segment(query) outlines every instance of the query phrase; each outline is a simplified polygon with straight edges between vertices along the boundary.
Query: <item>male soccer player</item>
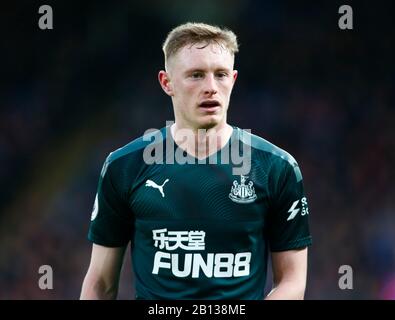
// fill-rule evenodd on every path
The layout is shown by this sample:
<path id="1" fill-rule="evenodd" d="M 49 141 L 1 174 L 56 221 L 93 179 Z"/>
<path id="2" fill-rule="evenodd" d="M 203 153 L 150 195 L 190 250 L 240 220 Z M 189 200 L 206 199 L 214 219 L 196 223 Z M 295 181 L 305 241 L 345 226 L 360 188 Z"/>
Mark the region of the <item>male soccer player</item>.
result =
<path id="1" fill-rule="evenodd" d="M 265 140 L 246 131 L 227 124 L 227 112 L 232 89 L 238 74 L 234 67 L 234 57 L 239 48 L 233 31 L 201 23 L 187 23 L 171 30 L 163 46 L 165 57 L 165 70 L 160 71 L 158 76 L 161 87 L 172 100 L 175 118 L 174 124 L 144 136 L 111 153 L 105 161 L 100 177 L 88 237 L 93 243 L 91 262 L 82 287 L 81 299 L 103 299 L 116 298 L 125 249 L 130 241 L 137 299 L 304 299 L 307 269 L 307 248 L 311 243 L 308 224 L 308 205 L 304 193 L 301 172 L 294 158 L 286 152 Z M 264 298 L 268 252 L 272 256 L 273 290 Z M 246 164 L 243 171 L 236 172 L 235 156 L 240 151 Z"/>

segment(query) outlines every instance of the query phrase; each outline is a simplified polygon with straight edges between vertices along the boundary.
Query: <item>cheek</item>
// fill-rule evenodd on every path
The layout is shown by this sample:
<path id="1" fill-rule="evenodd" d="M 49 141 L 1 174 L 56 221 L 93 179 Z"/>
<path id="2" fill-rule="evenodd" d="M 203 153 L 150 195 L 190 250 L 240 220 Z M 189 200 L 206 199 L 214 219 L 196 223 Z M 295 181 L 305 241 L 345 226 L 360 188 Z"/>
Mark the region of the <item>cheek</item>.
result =
<path id="1" fill-rule="evenodd" d="M 231 93 L 233 86 L 233 85 L 232 81 L 227 81 L 227 82 L 222 84 L 221 89 L 223 90 L 221 90 L 225 96 L 227 96 Z"/>
<path id="2" fill-rule="evenodd" d="M 199 89 L 199 85 L 197 83 L 191 82 L 187 82 L 183 84 L 184 91 L 188 93 L 190 93 L 198 90 Z"/>
<path id="3" fill-rule="evenodd" d="M 199 92 L 199 88 L 197 84 L 189 83 L 187 84 L 185 84 L 181 87 L 180 87 L 179 91 L 183 97 L 184 100 L 191 100 L 195 98 L 196 94 L 200 93 Z"/>
<path id="4" fill-rule="evenodd" d="M 196 85 L 188 83 L 180 82 L 176 84 L 175 85 L 173 91 L 175 100 L 178 101 L 178 104 L 183 106 L 183 109 L 188 106 L 192 104 L 196 96 L 195 92 L 197 92 Z"/>

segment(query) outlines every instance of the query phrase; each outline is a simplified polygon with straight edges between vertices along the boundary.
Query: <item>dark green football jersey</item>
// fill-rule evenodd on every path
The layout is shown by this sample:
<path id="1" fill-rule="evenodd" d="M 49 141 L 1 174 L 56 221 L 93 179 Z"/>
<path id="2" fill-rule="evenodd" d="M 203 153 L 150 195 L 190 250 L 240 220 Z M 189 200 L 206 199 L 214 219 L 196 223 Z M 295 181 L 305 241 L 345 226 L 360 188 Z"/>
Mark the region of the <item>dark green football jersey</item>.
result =
<path id="1" fill-rule="evenodd" d="M 231 138 L 226 146 L 208 159 L 199 161 L 184 152 L 186 163 L 174 160 L 174 155 L 178 152 L 168 126 L 152 134 L 146 135 L 111 153 L 105 161 L 100 178 L 88 238 L 96 244 L 111 247 L 126 246 L 131 240 L 131 250 L 137 299 L 263 299 L 269 251 L 282 251 L 305 247 L 311 244 L 308 222 L 308 207 L 299 166 L 291 155 L 267 141 L 244 130 L 234 127 Z M 235 175 L 233 169 L 237 166 L 230 153 L 235 147 L 240 151 L 249 150 L 250 169 L 248 173 Z M 147 161 L 147 151 L 151 148 L 157 157 L 158 161 Z"/>

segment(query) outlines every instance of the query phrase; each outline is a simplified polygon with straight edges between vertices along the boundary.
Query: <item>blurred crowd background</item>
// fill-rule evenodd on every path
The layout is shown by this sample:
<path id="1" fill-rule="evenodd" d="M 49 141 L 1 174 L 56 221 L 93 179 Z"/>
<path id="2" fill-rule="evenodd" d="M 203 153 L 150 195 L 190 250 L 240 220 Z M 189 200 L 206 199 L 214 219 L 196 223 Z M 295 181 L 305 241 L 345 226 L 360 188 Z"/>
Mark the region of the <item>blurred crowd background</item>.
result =
<path id="1" fill-rule="evenodd" d="M 157 80 L 157 72 L 163 67 L 162 42 L 171 28 L 188 21 L 200 21 L 229 27 L 238 35 L 241 48 L 235 60 L 239 75 L 231 100 L 229 115 L 230 123 L 252 131 L 290 152 L 300 164 L 309 201 L 311 228 L 314 243 L 309 252 L 309 267 L 306 299 L 395 299 L 395 65 L 393 61 L 395 54 L 395 6 L 392 1 L 325 2 L 224 0 L 220 1 L 145 1 L 141 2 L 81 1 L 46 1 L 53 9 L 55 29 L 43 31 L 37 27 L 39 2 L 9 2 L 2 4 L 0 26 L 2 36 L 0 109 L 0 299 L 77 299 L 89 263 L 91 246 L 86 237 L 101 167 L 108 153 L 141 135 L 149 128 L 160 128 L 173 119 L 171 101 L 162 91 Z M 121 280 L 119 299 L 134 299 L 130 258 L 127 254 Z M 341 31 L 338 26 L 338 7 L 343 4 L 351 4 L 354 12 L 354 30 Z M 40 265 L 51 265 L 54 273 L 53 290 L 40 290 L 38 286 Z M 341 290 L 338 285 L 340 265 L 350 265 L 353 269 L 353 290 Z"/>

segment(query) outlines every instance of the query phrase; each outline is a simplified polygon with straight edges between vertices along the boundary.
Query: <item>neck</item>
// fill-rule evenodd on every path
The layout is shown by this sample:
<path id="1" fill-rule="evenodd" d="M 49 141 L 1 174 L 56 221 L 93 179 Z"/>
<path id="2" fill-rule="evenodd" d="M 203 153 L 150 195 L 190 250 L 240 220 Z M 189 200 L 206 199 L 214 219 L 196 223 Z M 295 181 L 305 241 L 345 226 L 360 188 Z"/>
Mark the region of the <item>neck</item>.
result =
<path id="1" fill-rule="evenodd" d="M 232 135 L 233 129 L 229 124 L 225 123 L 223 125 L 208 129 L 181 127 L 176 123 L 171 126 L 171 133 L 174 140 L 177 145 L 191 155 L 200 159 L 208 157 L 224 147 Z"/>

